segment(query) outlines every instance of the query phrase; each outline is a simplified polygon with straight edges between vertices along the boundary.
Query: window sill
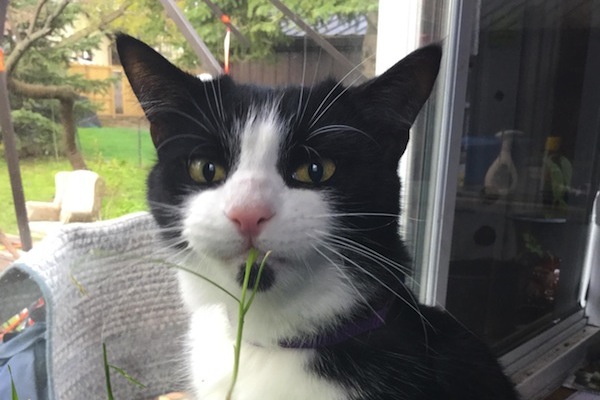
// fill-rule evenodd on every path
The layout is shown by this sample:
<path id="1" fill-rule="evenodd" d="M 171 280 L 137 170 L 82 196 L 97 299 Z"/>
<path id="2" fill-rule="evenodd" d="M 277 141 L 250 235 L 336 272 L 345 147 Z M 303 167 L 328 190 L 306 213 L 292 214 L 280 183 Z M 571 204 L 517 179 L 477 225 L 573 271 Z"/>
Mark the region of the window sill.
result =
<path id="1" fill-rule="evenodd" d="M 600 342 L 600 328 L 590 325 L 586 325 L 556 341 L 549 341 L 541 344 L 532 350 L 532 353 L 543 352 L 516 371 L 509 373 L 523 399 L 529 399 L 533 400 L 545 398 L 560 386 L 570 374 L 574 372 L 585 360 L 589 347 Z"/>

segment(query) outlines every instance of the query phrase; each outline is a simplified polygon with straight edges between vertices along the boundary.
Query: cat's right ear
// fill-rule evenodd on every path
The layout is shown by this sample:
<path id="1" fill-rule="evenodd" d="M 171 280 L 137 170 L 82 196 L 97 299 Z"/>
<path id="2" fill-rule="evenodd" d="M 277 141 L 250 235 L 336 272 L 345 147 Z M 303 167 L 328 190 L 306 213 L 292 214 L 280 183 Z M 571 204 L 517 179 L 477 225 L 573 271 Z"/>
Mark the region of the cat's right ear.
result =
<path id="1" fill-rule="evenodd" d="M 142 42 L 128 35 L 120 33 L 116 35 L 116 46 L 122 66 L 134 93 L 151 125 L 151 133 L 154 144 L 158 146 L 166 137 L 164 130 L 156 127 L 161 125 L 162 114 L 161 109 L 176 107 L 178 103 L 182 101 L 180 88 L 185 87 L 185 83 L 190 77 L 149 46 Z"/>
<path id="2" fill-rule="evenodd" d="M 176 88 L 180 87 L 188 79 L 188 75 L 172 64 L 161 55 L 149 46 L 135 38 L 125 34 L 119 33 L 116 38 L 116 45 L 120 60 L 125 73 L 134 92 L 146 114 L 151 113 L 153 102 L 159 99 L 165 99 L 177 94 Z"/>
<path id="3" fill-rule="evenodd" d="M 183 71 L 178 68 L 149 46 L 137 39 L 125 34 L 119 33 L 116 37 L 116 46 L 122 66 L 130 84 L 146 116 L 150 122 L 151 135 L 156 148 L 169 136 L 169 132 L 174 129 L 167 129 L 175 125 L 178 118 L 185 114 L 191 115 L 194 111 L 192 107 L 203 107 L 203 96 L 192 101 L 192 92 L 203 85 L 199 79 Z"/>

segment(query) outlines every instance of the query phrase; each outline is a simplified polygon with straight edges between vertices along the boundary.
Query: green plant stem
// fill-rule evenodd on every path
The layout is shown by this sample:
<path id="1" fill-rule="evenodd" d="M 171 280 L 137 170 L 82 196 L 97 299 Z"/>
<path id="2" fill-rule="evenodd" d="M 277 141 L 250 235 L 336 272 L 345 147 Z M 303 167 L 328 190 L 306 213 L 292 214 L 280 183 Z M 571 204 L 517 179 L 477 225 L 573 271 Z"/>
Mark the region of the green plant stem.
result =
<path id="1" fill-rule="evenodd" d="M 14 400 L 19 400 L 19 398 L 16 389 L 13 379 L 12 375 L 12 371 L 10 365 L 8 365 L 8 369 L 10 377 L 11 385 L 11 399 Z"/>
<path id="2" fill-rule="evenodd" d="M 110 375 L 110 371 L 108 362 L 107 357 L 106 345 L 104 342 L 102 345 L 103 353 L 103 357 L 106 383 L 107 393 L 108 400 L 114 400 L 111 384 Z"/>
<path id="3" fill-rule="evenodd" d="M 271 252 L 266 253 L 259 267 L 249 300 L 246 303 L 246 298 L 250 275 L 253 266 L 257 258 L 258 254 L 257 250 L 251 248 L 247 257 L 242 288 L 241 297 L 239 301 L 238 318 L 238 322 L 236 335 L 236 339 L 234 347 L 234 361 L 231 385 L 227 395 L 226 400 L 231 400 L 234 388 L 238 377 L 240 360 L 243 329 L 246 313 L 248 312 L 251 305 L 257 292 L 260 279 L 267 259 Z"/>
<path id="4" fill-rule="evenodd" d="M 244 309 L 244 316 L 249 310 L 250 306 L 254 300 L 255 296 L 258 291 L 258 286 L 260 282 L 265 264 L 267 259 L 270 255 L 272 251 L 268 251 L 263 258 L 263 259 L 259 267 L 258 273 L 254 283 L 251 296 L 246 305 Z"/>

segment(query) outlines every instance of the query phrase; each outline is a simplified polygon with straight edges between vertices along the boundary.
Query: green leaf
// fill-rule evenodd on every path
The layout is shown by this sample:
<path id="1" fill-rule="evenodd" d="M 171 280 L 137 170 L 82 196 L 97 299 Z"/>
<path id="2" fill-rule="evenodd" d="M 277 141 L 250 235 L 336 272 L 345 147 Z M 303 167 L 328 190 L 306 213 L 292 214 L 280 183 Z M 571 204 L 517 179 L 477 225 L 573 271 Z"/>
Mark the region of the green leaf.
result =
<path id="1" fill-rule="evenodd" d="M 121 368 L 117 367 L 113 365 L 109 364 L 109 367 L 113 369 L 118 373 L 124 377 L 131 383 L 139 387 L 144 388 L 147 386 L 141 383 L 137 380 L 129 375 L 126 371 Z"/>
<path id="2" fill-rule="evenodd" d="M 107 358 L 106 344 L 104 343 L 102 344 L 103 354 L 103 358 L 105 375 L 107 394 L 107 399 L 110 400 L 114 400 L 111 383 L 110 374 L 110 370 Z"/>
<path id="3" fill-rule="evenodd" d="M 572 173 L 572 166 L 570 161 L 565 157 L 561 157 L 560 160 L 560 167 L 563 173 L 564 185 L 567 187 L 571 185 Z"/>
<path id="4" fill-rule="evenodd" d="M 10 365 L 8 365 L 8 369 L 10 377 L 11 383 L 11 396 L 12 400 L 19 400 L 19 398 L 16 389 L 13 379 L 12 372 Z"/>
<path id="5" fill-rule="evenodd" d="M 87 290 L 75 277 L 72 273 L 69 273 L 69 277 L 71 281 L 78 289 L 81 295 L 88 295 L 88 291 Z"/>
<path id="6" fill-rule="evenodd" d="M 271 252 L 272 251 L 268 251 L 263 258 L 258 271 L 257 276 L 255 280 L 250 299 L 249 299 L 244 308 L 244 315 L 248 312 L 251 305 L 257 292 L 258 292 L 258 286 L 261 279 L 264 268 L 265 267 L 267 258 L 270 256 Z"/>

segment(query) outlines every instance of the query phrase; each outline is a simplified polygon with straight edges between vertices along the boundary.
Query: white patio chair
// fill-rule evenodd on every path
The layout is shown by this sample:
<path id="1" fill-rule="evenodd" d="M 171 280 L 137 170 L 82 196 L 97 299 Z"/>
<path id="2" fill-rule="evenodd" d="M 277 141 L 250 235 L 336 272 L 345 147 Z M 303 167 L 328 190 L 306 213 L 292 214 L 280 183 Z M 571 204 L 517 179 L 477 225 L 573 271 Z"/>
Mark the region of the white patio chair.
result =
<path id="1" fill-rule="evenodd" d="M 55 174 L 55 194 L 53 202 L 27 201 L 26 206 L 30 229 L 35 236 L 43 236 L 55 230 L 62 224 L 74 222 L 92 222 L 100 219 L 102 199 L 104 192 L 104 181 L 97 173 L 87 170 L 76 170 L 72 171 L 61 171 Z"/>

